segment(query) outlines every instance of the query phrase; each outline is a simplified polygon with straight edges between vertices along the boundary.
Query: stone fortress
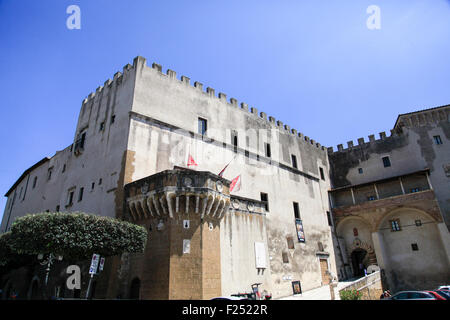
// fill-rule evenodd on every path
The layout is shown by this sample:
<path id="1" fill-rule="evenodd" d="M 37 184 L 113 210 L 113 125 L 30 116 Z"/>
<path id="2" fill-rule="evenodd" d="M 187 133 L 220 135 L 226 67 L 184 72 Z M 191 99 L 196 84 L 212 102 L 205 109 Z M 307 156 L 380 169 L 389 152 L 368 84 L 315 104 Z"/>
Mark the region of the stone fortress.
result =
<path id="1" fill-rule="evenodd" d="M 449 106 L 400 115 L 390 137 L 381 134 L 380 139 L 358 140 L 359 144 L 335 151 L 248 105 L 208 88 L 183 76 L 179 79 L 173 70 L 162 73 L 162 67 L 155 63 L 148 67 L 144 57 L 136 57 L 132 65 L 128 64 L 83 101 L 72 145 L 50 157 L 43 159 L 25 171 L 6 194 L 7 200 L 0 232 L 7 231 L 16 218 L 26 214 L 47 211 L 79 211 L 127 220 L 145 226 L 149 235 L 144 254 L 127 254 L 107 259 L 105 270 L 97 279 L 95 298 L 170 299 L 203 299 L 249 291 L 252 283 L 261 283 L 260 290 L 271 292 L 274 298 L 291 295 L 298 282 L 303 291 L 328 284 L 333 276 L 341 279 L 361 276 L 364 269 L 381 269 L 385 286 L 391 289 L 425 288 L 450 281 L 449 191 L 450 183 Z M 13 286 L 26 298 L 34 297 L 34 289 L 41 285 L 39 268 L 11 272 L 3 276 L 0 284 L 7 293 Z M 81 295 L 64 289 L 64 280 L 55 280 L 51 285 L 60 297 L 72 297 Z M 239 176 L 241 187 L 232 189 L 232 180 Z M 187 167 L 187 160 L 191 155 L 197 165 Z M 54 280 L 63 277 L 63 272 L 55 270 Z M 227 165 L 223 175 L 218 174 Z M 28 277 L 18 277 L 21 272 Z"/>

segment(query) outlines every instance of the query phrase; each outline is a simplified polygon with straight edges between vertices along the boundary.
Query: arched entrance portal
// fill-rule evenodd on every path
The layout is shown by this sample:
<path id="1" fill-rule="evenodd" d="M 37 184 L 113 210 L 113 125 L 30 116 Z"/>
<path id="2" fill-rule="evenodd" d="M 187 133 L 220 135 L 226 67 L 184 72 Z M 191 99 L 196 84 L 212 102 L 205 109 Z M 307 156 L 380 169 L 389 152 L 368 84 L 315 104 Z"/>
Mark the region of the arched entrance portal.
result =
<path id="1" fill-rule="evenodd" d="M 353 250 L 351 254 L 351 261 L 353 269 L 353 276 L 357 277 L 361 277 L 365 275 L 364 270 L 367 266 L 366 267 L 365 262 L 367 255 L 367 251 L 363 249 L 359 248 L 354 250 Z"/>
<path id="2" fill-rule="evenodd" d="M 140 297 L 140 282 L 139 278 L 134 278 L 131 283 L 130 290 L 130 299 L 133 299 L 138 300 Z"/>
<path id="3" fill-rule="evenodd" d="M 36 279 L 32 281 L 30 296 L 30 299 L 33 300 L 39 300 L 41 298 L 40 295 L 39 288 L 39 284 L 37 280 Z"/>

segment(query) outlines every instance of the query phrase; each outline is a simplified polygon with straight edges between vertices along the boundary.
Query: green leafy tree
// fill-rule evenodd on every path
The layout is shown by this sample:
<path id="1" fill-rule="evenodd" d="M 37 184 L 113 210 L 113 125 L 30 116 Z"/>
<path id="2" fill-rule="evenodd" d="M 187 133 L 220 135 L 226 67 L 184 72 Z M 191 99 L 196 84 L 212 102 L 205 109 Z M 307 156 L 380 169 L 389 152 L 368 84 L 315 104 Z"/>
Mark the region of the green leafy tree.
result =
<path id="1" fill-rule="evenodd" d="M 125 252 L 132 253 L 144 252 L 147 236 L 147 232 L 144 227 L 120 220 L 78 212 L 72 213 L 58 213 L 44 213 L 28 215 L 17 219 L 11 226 L 11 230 L 4 240 L 6 249 L 1 249 L 0 241 L 0 250 L 10 250 L 18 254 L 26 255 L 47 254 L 62 255 L 65 259 L 76 260 L 90 259 L 94 252 L 106 257 L 117 255 Z"/>

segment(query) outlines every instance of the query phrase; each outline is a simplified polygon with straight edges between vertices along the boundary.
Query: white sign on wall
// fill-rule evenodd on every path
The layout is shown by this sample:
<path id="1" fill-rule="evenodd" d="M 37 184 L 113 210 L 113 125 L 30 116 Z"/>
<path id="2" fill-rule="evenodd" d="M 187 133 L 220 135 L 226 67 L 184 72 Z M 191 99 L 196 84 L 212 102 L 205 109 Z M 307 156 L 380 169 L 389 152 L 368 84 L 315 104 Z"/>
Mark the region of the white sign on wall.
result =
<path id="1" fill-rule="evenodd" d="M 255 250 L 256 268 L 267 268 L 266 261 L 266 255 L 265 246 L 263 242 L 255 242 L 254 244 Z"/>
<path id="2" fill-rule="evenodd" d="M 190 252 L 190 240 L 184 239 L 183 242 L 183 254 L 189 254 Z"/>

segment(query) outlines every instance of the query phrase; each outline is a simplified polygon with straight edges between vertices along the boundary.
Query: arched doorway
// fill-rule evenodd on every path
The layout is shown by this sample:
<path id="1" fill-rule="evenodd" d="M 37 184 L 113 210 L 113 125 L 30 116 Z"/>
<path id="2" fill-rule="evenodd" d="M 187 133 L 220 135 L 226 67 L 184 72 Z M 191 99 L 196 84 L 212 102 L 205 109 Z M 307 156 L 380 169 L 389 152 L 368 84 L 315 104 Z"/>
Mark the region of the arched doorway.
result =
<path id="1" fill-rule="evenodd" d="M 351 261 L 353 269 L 353 276 L 357 277 L 361 277 L 365 275 L 364 270 L 367 266 L 365 266 L 365 259 L 367 256 L 367 251 L 363 249 L 359 248 L 356 249 L 351 252 Z"/>
<path id="2" fill-rule="evenodd" d="M 134 278 L 131 283 L 130 290 L 130 299 L 140 300 L 140 282 L 139 278 Z"/>
<path id="3" fill-rule="evenodd" d="M 30 299 L 33 300 L 37 300 L 41 299 L 39 290 L 39 286 L 38 279 L 37 281 L 36 279 L 32 281 L 30 296 Z"/>

